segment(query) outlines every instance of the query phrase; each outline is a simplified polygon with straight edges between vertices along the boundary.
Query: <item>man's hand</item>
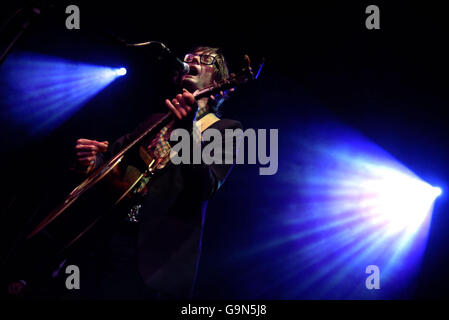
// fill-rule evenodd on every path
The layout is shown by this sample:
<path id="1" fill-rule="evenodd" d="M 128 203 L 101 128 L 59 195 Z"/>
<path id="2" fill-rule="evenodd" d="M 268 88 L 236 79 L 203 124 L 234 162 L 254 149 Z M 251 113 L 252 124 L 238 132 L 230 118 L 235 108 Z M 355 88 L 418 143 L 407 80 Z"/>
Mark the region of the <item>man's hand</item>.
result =
<path id="1" fill-rule="evenodd" d="M 107 151 L 108 147 L 108 141 L 98 142 L 100 141 L 85 139 L 78 139 L 75 148 L 77 152 L 76 154 L 78 163 L 88 172 L 95 166 L 96 155 L 100 152 L 103 153 Z"/>
<path id="2" fill-rule="evenodd" d="M 175 116 L 178 124 L 183 124 L 187 125 L 192 123 L 195 115 L 198 108 L 198 105 L 192 93 L 185 89 L 183 89 L 183 93 L 177 95 L 173 100 L 166 99 L 165 102 L 166 105 Z"/>

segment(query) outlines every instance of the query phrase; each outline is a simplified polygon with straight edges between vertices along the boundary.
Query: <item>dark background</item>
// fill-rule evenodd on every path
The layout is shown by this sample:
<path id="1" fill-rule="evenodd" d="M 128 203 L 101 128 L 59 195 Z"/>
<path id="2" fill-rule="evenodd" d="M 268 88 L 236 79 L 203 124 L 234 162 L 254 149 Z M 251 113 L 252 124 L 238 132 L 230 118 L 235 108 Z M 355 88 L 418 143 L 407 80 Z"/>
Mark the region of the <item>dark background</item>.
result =
<path id="1" fill-rule="evenodd" d="M 169 79 L 152 57 L 120 47 L 109 35 L 114 34 L 130 41 L 158 40 L 163 42 L 179 56 L 198 43 L 222 47 L 229 58 L 232 71 L 238 71 L 241 56 L 246 53 L 256 62 L 265 57 L 266 62 L 259 80 L 242 89 L 224 115 L 228 118 L 239 119 L 246 128 L 280 128 L 281 153 L 289 147 L 282 143 L 282 132 L 294 138 L 296 127 L 321 114 L 334 118 L 360 132 L 397 158 L 420 177 L 444 188 L 449 180 L 446 77 L 448 73 L 447 28 L 442 5 L 427 2 L 418 4 L 398 1 L 394 3 L 356 1 L 335 3 L 316 1 L 312 4 L 296 3 L 229 2 L 187 2 L 163 5 L 149 2 L 92 3 L 81 1 L 55 5 L 45 1 L 33 3 L 42 8 L 42 13 L 20 40 L 15 49 L 47 54 L 85 62 L 127 66 L 129 75 L 114 82 L 96 96 L 69 120 L 47 137 L 29 137 L 2 117 L 2 154 L 3 182 L 6 187 L 2 195 L 2 215 L 19 226 L 23 218 L 19 214 L 11 219 L 9 210 L 28 213 L 43 198 L 63 194 L 70 186 L 69 179 L 60 181 L 73 160 L 72 150 L 78 137 L 112 141 L 132 129 L 149 112 L 164 110 L 160 102 L 170 92 L 167 88 Z M 264 219 L 259 214 L 262 207 L 276 212 L 278 197 L 269 197 L 271 189 L 276 188 L 274 177 L 258 175 L 257 166 L 236 166 L 229 179 L 209 206 L 197 291 L 200 298 L 253 298 L 252 281 L 265 281 L 261 279 L 236 280 L 235 274 L 249 269 L 262 262 L 255 260 L 241 266 L 231 263 L 225 258 L 252 241 L 254 221 Z M 412 298 L 444 298 L 448 297 L 449 279 L 445 266 L 448 262 L 449 245 L 447 196 L 443 196 L 436 204 L 423 263 Z M 77 4 L 81 11 L 81 30 L 66 30 L 64 8 L 68 4 Z M 370 4 L 379 5 L 381 13 L 381 30 L 365 29 L 365 8 Z M 1 10 L 3 22 L 18 4 Z M 288 165 L 289 158 L 280 158 L 279 172 Z M 15 234 L 14 229 L 4 223 L 5 235 Z M 283 294 L 274 290 L 264 297 L 277 298 Z M 25 182 L 30 195 L 19 188 Z M 8 246 L 10 238 L 6 237 L 4 248 Z"/>

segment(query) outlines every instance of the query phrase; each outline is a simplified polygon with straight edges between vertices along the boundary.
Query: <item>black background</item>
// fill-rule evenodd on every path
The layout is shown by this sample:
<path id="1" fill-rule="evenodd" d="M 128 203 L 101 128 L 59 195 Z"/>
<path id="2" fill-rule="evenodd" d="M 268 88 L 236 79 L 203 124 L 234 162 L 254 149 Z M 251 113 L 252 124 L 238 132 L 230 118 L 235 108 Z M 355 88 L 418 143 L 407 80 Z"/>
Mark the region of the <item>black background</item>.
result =
<path id="1" fill-rule="evenodd" d="M 71 152 L 77 138 L 84 137 L 111 141 L 130 130 L 147 112 L 164 110 L 159 101 L 170 93 L 166 88 L 168 80 L 149 58 L 122 48 L 107 35 L 112 33 L 131 41 L 160 40 L 179 56 L 196 44 L 220 45 L 230 57 L 231 70 L 238 71 L 240 57 L 246 53 L 256 62 L 265 57 L 266 64 L 257 83 L 251 84 L 236 97 L 233 107 L 227 110 L 226 117 L 239 119 L 247 127 L 272 128 L 294 127 L 296 118 L 299 125 L 310 113 L 318 113 L 307 105 L 320 104 L 320 110 L 359 131 L 393 155 L 418 175 L 444 187 L 449 182 L 446 77 L 448 73 L 447 30 L 442 5 L 434 3 L 384 2 L 291 2 L 262 3 L 224 2 L 142 3 L 138 2 L 94 3 L 77 1 L 81 11 L 81 30 L 65 30 L 65 3 L 33 2 L 43 11 L 16 46 L 16 50 L 25 50 L 89 62 L 128 66 L 128 80 L 118 79 L 48 137 L 29 137 L 2 118 L 4 186 L 2 215 L 8 217 L 7 208 L 13 202 L 17 212 L 28 212 L 35 202 L 51 194 L 64 193 L 71 183 L 53 190 L 54 184 L 73 160 Z M 226 255 L 244 245 L 251 237 L 251 227 L 259 208 L 269 204 L 264 199 L 272 186 L 272 180 L 257 175 L 256 167 L 237 167 L 219 194 L 210 204 L 204 237 L 203 253 L 197 290 L 202 298 L 254 298 L 232 276 L 240 270 L 223 268 Z M 448 263 L 447 202 L 443 196 L 435 208 L 427 248 L 413 298 L 444 298 L 448 296 L 449 280 L 445 267 Z M 381 30 L 365 29 L 365 7 L 370 4 L 378 4 L 381 12 Z M 11 202 L 25 178 L 32 193 L 26 197 L 19 191 L 19 201 Z M 13 12 L 18 4 L 1 11 L 3 20 Z M 280 158 L 280 171 L 289 160 Z M 273 291 L 268 298 L 277 298 L 279 294 Z M 31 160 L 34 165 L 32 170 L 26 169 Z M 252 269 L 251 263 L 240 268 Z M 20 217 L 14 222 L 20 225 Z"/>

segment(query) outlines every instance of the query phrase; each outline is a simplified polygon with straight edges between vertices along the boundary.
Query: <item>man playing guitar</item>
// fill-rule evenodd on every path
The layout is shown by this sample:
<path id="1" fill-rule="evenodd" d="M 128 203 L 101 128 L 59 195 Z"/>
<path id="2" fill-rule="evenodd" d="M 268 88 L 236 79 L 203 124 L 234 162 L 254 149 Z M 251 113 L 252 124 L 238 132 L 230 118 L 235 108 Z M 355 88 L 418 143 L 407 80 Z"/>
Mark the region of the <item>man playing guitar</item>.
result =
<path id="1" fill-rule="evenodd" d="M 177 128 L 184 128 L 192 132 L 193 121 L 199 120 L 207 115 L 216 113 L 225 96 L 222 91 L 218 96 L 195 98 L 195 92 L 229 77 L 229 71 L 224 57 L 218 48 L 206 47 L 197 47 L 184 57 L 184 61 L 189 64 L 190 72 L 178 78 L 181 90 L 174 98 L 165 100 L 165 105 L 174 116 L 172 121 L 159 131 L 155 137 L 144 143 L 145 148 L 154 158 L 158 159 L 158 169 L 163 169 L 159 175 L 140 191 L 144 190 L 141 203 L 131 207 L 126 220 L 112 232 L 105 246 L 100 249 L 101 254 L 97 255 L 102 266 L 95 275 L 88 276 L 96 283 L 91 286 L 98 289 L 90 296 L 105 298 L 121 298 L 192 297 L 201 249 L 201 240 L 207 203 L 224 181 L 234 164 L 205 164 L 175 165 L 169 162 L 170 143 L 169 138 L 171 131 Z M 77 140 L 76 148 L 77 160 L 85 173 L 90 173 L 114 155 L 130 141 L 132 133 L 120 138 L 111 145 L 106 141 L 83 139 Z M 241 128 L 241 124 L 233 120 L 216 118 L 209 127 L 220 131 L 224 139 L 224 130 Z M 235 159 L 237 142 L 233 142 Z"/>

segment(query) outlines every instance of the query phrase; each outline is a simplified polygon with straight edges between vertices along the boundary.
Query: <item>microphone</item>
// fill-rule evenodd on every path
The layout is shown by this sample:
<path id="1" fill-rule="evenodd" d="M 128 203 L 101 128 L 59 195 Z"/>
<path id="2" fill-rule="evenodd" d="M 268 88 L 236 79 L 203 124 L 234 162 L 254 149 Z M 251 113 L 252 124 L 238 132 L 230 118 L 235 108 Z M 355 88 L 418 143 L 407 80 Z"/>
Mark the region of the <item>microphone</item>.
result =
<path id="1" fill-rule="evenodd" d="M 190 72 L 190 68 L 188 64 L 182 61 L 174 55 L 168 47 L 167 47 L 162 43 L 160 43 L 162 48 L 165 53 L 166 57 L 172 65 L 176 68 L 183 74 L 187 74 Z"/>
<path id="2" fill-rule="evenodd" d="M 135 43 L 133 44 L 127 43 L 123 40 L 118 38 L 119 41 L 126 44 L 126 46 L 131 47 L 136 47 L 147 46 L 155 44 L 159 45 L 163 52 L 164 56 L 172 66 L 178 70 L 183 74 L 186 74 L 190 72 L 190 68 L 188 64 L 182 61 L 174 55 L 170 49 L 164 44 L 162 42 L 156 41 L 150 41 L 139 43 Z"/>
<path id="3" fill-rule="evenodd" d="M 188 64 L 182 61 L 174 55 L 170 49 L 166 45 L 161 42 L 157 41 L 151 41 L 136 43 L 129 43 L 125 40 L 118 36 L 114 34 L 110 34 L 115 40 L 128 47 L 141 47 L 145 46 L 158 45 L 164 54 L 165 57 L 172 66 L 181 72 L 181 74 L 187 74 L 190 72 L 190 68 Z"/>

